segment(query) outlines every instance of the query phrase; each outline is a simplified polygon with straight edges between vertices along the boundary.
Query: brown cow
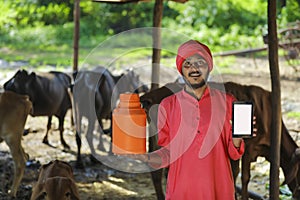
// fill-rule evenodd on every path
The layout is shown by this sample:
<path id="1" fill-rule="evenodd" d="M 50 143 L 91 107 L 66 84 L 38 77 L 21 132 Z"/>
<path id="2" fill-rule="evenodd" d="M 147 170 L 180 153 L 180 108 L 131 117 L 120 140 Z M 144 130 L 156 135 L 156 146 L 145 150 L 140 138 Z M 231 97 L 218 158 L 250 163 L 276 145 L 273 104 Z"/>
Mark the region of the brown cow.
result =
<path id="1" fill-rule="evenodd" d="M 59 160 L 55 160 L 50 162 L 47 164 L 41 166 L 38 180 L 32 190 L 31 200 L 45 199 L 46 200 L 79 200 L 79 195 L 77 187 L 74 179 L 72 167 L 67 163 Z"/>
<path id="2" fill-rule="evenodd" d="M 0 142 L 5 141 L 9 148 L 14 162 L 14 174 L 13 183 L 9 192 L 11 196 L 15 197 L 20 183 L 22 179 L 24 172 L 26 162 L 28 159 L 28 155 L 25 153 L 21 143 L 24 127 L 27 117 L 32 108 L 32 104 L 28 96 L 24 95 L 20 95 L 9 91 L 0 94 Z"/>
<path id="3" fill-rule="evenodd" d="M 254 114 L 256 117 L 257 136 L 249 139 L 245 139 L 246 147 L 245 152 L 242 158 L 242 199 L 248 199 L 248 192 L 247 188 L 250 178 L 250 163 L 255 162 L 258 156 L 263 156 L 270 162 L 270 151 L 271 117 L 272 113 L 271 100 L 271 93 L 257 86 L 251 85 L 242 85 L 231 82 L 222 83 L 210 82 L 209 85 L 218 89 L 225 90 L 235 96 L 239 101 L 252 101 L 254 104 Z M 295 161 L 297 158 L 298 147 L 290 135 L 282 120 L 281 156 L 280 159 L 280 165 L 285 175 L 287 184 L 292 191 L 294 197 L 299 198 L 298 182 L 300 181 L 300 174 L 298 171 L 299 163 Z M 162 99 L 182 89 L 182 84 L 171 83 L 160 88 L 147 93 L 140 98 L 142 103 L 148 114 L 148 122 L 150 119 L 150 129 L 154 129 L 154 133 L 156 130 L 156 120 L 157 110 L 150 107 L 160 103 Z M 158 199 L 165 199 L 161 185 L 162 170 L 159 170 L 152 172 L 152 178 L 156 191 Z M 239 161 L 232 161 L 232 167 L 234 179 L 235 181 L 239 171 Z M 149 146 L 149 150 L 153 151 L 158 148 L 155 136 L 150 138 Z"/>

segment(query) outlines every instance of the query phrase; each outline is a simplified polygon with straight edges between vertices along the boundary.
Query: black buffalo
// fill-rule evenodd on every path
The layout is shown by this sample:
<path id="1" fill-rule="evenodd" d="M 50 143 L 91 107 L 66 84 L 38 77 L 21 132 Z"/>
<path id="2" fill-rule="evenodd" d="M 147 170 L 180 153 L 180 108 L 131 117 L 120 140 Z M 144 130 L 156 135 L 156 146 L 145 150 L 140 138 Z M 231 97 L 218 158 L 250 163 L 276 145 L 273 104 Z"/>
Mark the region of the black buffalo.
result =
<path id="1" fill-rule="evenodd" d="M 242 85 L 237 83 L 231 82 L 222 83 L 210 82 L 210 86 L 227 92 L 235 96 L 237 100 L 244 101 L 252 101 L 254 104 L 254 114 L 256 117 L 257 136 L 252 138 L 245 139 L 245 152 L 242 158 L 242 189 L 241 191 L 242 199 L 248 199 L 248 192 L 247 188 L 250 178 L 250 163 L 255 162 L 258 156 L 264 157 L 270 162 L 270 158 L 271 116 L 272 116 L 271 97 L 271 93 L 258 86 L 252 85 Z M 300 150 L 295 142 L 290 135 L 283 121 L 282 121 L 280 166 L 282 169 L 285 176 L 285 182 L 293 193 L 293 197 L 299 199 L 300 197 L 300 191 L 299 187 L 300 177 L 299 164 Z M 157 106 L 152 106 L 159 104 L 162 100 L 164 98 L 182 89 L 182 84 L 171 83 L 143 95 L 140 99 L 147 113 L 148 120 L 150 123 L 150 131 L 153 131 L 152 136 L 149 140 L 149 151 L 154 151 L 159 148 L 157 144 L 157 139 L 155 134 L 156 130 L 157 116 Z M 152 171 L 151 173 L 157 196 L 158 199 L 164 199 L 164 194 L 161 181 L 162 179 L 162 170 Z M 234 180 L 237 178 L 239 171 L 239 161 L 231 161 Z"/>
<path id="2" fill-rule="evenodd" d="M 62 72 L 57 72 L 53 71 L 51 72 L 37 73 L 33 72 L 29 73 L 25 70 L 18 70 L 13 77 L 4 84 L 4 89 L 7 90 L 13 91 L 20 94 L 24 94 L 28 95 L 30 99 L 33 104 L 33 111 L 32 116 L 48 116 L 47 130 L 45 135 L 43 139 L 43 143 L 49 144 L 48 139 L 48 133 L 51 127 L 51 123 L 53 115 L 57 117 L 59 121 L 59 125 L 60 137 L 63 147 L 69 149 L 69 145 L 65 141 L 63 136 L 64 126 L 64 119 L 67 112 L 72 106 L 71 102 L 71 98 L 69 94 L 69 88 L 71 84 L 71 77 L 66 74 Z"/>
<path id="3" fill-rule="evenodd" d="M 138 76 L 132 70 L 128 70 L 124 73 L 118 76 L 114 76 L 105 67 L 98 67 L 93 70 L 83 70 L 74 73 L 74 85 L 72 89 L 74 100 L 74 109 L 76 129 L 76 138 L 78 151 L 77 154 L 77 165 L 82 168 L 81 153 L 81 138 L 82 128 L 81 123 L 83 117 L 86 117 L 88 121 L 88 125 L 87 129 L 86 138 L 91 151 L 91 158 L 93 159 L 96 152 L 94 146 L 93 141 L 94 137 L 93 132 L 95 128 L 95 123 L 99 123 L 101 133 L 104 133 L 102 121 L 103 119 L 107 119 L 111 120 L 112 116 L 112 112 L 116 105 L 120 93 L 131 92 L 145 92 L 149 89 L 140 81 Z M 98 149 L 104 150 L 103 143 L 101 139 L 101 135 L 100 133 Z"/>

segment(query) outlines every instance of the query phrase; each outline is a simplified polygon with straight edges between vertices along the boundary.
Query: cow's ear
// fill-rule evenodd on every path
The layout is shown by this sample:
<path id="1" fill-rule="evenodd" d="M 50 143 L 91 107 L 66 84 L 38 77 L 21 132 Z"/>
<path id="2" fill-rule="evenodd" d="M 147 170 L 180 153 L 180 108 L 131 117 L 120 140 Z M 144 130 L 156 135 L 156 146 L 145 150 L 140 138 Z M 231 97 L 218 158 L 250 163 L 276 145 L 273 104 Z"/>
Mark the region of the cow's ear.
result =
<path id="1" fill-rule="evenodd" d="M 31 72 L 28 76 L 27 74 L 26 81 L 27 79 L 27 84 L 30 84 L 35 83 L 36 79 L 36 76 L 35 72 Z"/>
<path id="2" fill-rule="evenodd" d="M 23 75 L 28 75 L 28 72 L 24 69 L 17 71 L 19 72 Z"/>
<path id="3" fill-rule="evenodd" d="M 48 195 L 47 194 L 44 190 L 44 184 L 38 183 L 38 184 L 34 186 L 30 200 L 39 200 L 46 199 L 44 198 Z"/>
<path id="4" fill-rule="evenodd" d="M 28 74 L 26 70 L 22 69 L 21 71 L 21 69 L 17 71 L 15 75 L 15 77 L 22 78 L 27 76 Z"/>
<path id="5" fill-rule="evenodd" d="M 36 73 L 35 72 L 31 72 L 30 76 L 29 74 L 30 78 L 36 78 Z"/>
<path id="6" fill-rule="evenodd" d="M 24 70 L 22 69 L 23 70 L 19 69 L 16 73 L 16 77 L 17 76 L 24 74 Z"/>
<path id="7" fill-rule="evenodd" d="M 78 190 L 75 182 L 73 181 L 72 180 L 70 185 L 71 187 L 71 200 L 79 200 L 80 199 Z"/>
<path id="8" fill-rule="evenodd" d="M 41 167 L 39 168 L 44 169 L 50 166 L 53 162 L 54 161 L 49 161 L 48 163 L 41 166 Z"/>

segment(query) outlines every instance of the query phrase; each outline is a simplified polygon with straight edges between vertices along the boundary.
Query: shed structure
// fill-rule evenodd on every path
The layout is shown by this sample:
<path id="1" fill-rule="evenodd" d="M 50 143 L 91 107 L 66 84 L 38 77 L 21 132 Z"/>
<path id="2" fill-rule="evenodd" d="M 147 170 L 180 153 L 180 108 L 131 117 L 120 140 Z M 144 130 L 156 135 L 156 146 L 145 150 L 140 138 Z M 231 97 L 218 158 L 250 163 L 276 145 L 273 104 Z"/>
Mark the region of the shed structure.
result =
<path id="1" fill-rule="evenodd" d="M 279 177 L 280 155 L 281 131 L 281 100 L 280 75 L 278 61 L 278 49 L 277 26 L 276 20 L 277 6 L 276 0 L 268 0 L 268 39 L 269 43 L 268 45 L 269 65 L 271 77 L 272 89 L 272 106 L 273 108 L 272 119 L 271 150 L 272 156 L 270 171 L 270 199 L 275 200 L 279 199 Z M 157 28 L 153 33 L 153 47 L 157 47 L 159 48 L 153 48 L 152 53 L 152 61 L 151 90 L 158 88 L 159 84 L 160 63 L 161 53 L 160 47 L 161 41 L 161 35 L 160 31 L 163 13 L 163 0 L 155 0 L 155 3 L 153 11 L 153 27 Z M 79 36 L 80 0 L 75 0 L 74 5 L 74 45 L 73 66 L 73 70 L 78 70 L 78 55 L 79 45 L 78 47 Z M 113 3 L 118 4 L 127 3 L 148 2 L 152 0 L 93 0 L 94 2 L 105 3 Z M 184 3 L 189 0 L 171 0 L 175 2 Z"/>

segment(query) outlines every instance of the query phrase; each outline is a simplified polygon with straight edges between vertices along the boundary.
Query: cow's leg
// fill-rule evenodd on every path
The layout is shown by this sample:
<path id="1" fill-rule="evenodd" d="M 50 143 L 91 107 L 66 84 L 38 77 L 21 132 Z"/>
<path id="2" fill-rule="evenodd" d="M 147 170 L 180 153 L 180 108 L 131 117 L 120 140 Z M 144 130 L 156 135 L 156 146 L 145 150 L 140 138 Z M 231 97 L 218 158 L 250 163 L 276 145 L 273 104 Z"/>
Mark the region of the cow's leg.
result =
<path id="1" fill-rule="evenodd" d="M 64 149 L 68 149 L 69 151 L 70 147 L 65 141 L 63 136 L 64 128 L 64 114 L 62 117 L 58 117 L 59 121 L 59 126 L 60 136 L 61 144 L 63 145 Z"/>
<path id="2" fill-rule="evenodd" d="M 87 134 L 86 133 L 86 138 L 90 148 L 91 152 L 90 158 L 92 162 L 99 163 L 99 161 L 96 157 L 96 153 L 93 143 L 93 133 L 95 125 L 96 119 L 92 119 L 94 120 L 89 120 Z M 100 132 L 100 137 L 101 137 L 101 133 Z M 101 142 L 101 138 L 99 139 Z"/>
<path id="3" fill-rule="evenodd" d="M 109 135 L 110 136 L 112 132 L 112 120 L 110 117 L 109 121 L 110 119 L 110 127 L 106 128 L 108 129 L 103 129 L 103 133 L 106 135 Z"/>
<path id="4" fill-rule="evenodd" d="M 112 131 L 112 116 L 110 116 L 110 127 L 107 129 L 103 129 L 103 132 L 102 133 L 106 135 L 109 135 L 110 139 L 109 148 L 108 152 L 111 153 L 112 153 L 112 140 L 113 142 L 112 136 L 113 138 L 112 134 L 113 136 Z M 102 150 L 102 148 L 104 152 L 105 150 L 103 140 L 101 141 L 99 141 L 98 148 L 100 150 Z M 101 127 L 103 127 L 103 124 L 101 124 Z"/>
<path id="5" fill-rule="evenodd" d="M 235 189 L 235 198 L 237 199 L 236 183 L 236 180 L 239 173 L 239 160 L 236 161 L 232 160 L 231 161 L 231 165 L 233 177 Z"/>
<path id="6" fill-rule="evenodd" d="M 108 153 L 111 153 L 112 151 L 112 120 L 110 117 L 110 127 L 107 129 L 103 129 L 102 126 L 103 128 L 103 124 L 101 120 L 101 125 L 99 121 L 100 131 L 100 137 L 99 141 L 98 146 L 97 148 L 102 151 L 106 151 L 105 146 L 104 148 L 104 143 L 101 136 L 102 134 L 107 135 L 110 137 L 109 148 Z"/>
<path id="7" fill-rule="evenodd" d="M 112 144 L 113 138 L 112 134 L 113 136 L 112 131 L 112 115 L 110 118 L 110 127 L 111 133 L 110 131 L 110 136 L 111 142 L 110 140 L 109 152 L 112 153 Z"/>
<path id="8" fill-rule="evenodd" d="M 82 142 L 81 141 L 80 134 L 77 130 L 76 132 L 76 136 L 77 152 L 77 156 L 76 167 L 79 168 L 83 169 L 84 167 L 81 157 L 81 146 Z"/>
<path id="9" fill-rule="evenodd" d="M 151 174 L 152 180 L 156 193 L 157 196 L 157 200 L 164 200 L 165 198 L 164 192 L 162 187 L 162 183 L 163 169 L 158 169 L 160 170 L 152 171 Z"/>
<path id="10" fill-rule="evenodd" d="M 251 156 L 244 155 L 242 158 L 242 177 L 241 175 L 242 183 L 242 194 L 241 192 L 242 198 L 243 200 L 247 200 L 249 198 L 248 191 L 248 184 L 250 180 L 250 163 L 251 163 L 249 159 L 247 159 Z"/>
<path id="11" fill-rule="evenodd" d="M 92 120 L 88 122 L 88 128 L 86 136 L 87 141 L 89 145 L 92 155 L 96 154 L 95 153 L 95 149 L 93 143 L 93 134 L 95 122 L 96 121 Z"/>
<path id="12" fill-rule="evenodd" d="M 76 117 L 76 136 L 77 152 L 77 156 L 76 167 L 79 168 L 83 169 L 84 167 L 81 157 L 81 143 L 82 145 L 81 138 L 81 131 L 82 131 L 81 127 L 81 123 L 82 117 L 80 116 L 78 116 L 78 120 Z"/>
<path id="13" fill-rule="evenodd" d="M 19 133 L 15 134 L 13 133 L 9 135 L 12 137 L 10 137 L 5 140 L 10 149 L 14 163 L 14 170 L 13 181 L 11 189 L 9 192 L 10 195 L 14 197 L 15 197 L 19 186 L 21 181 L 23 177 L 26 161 L 26 160 L 28 157 L 29 156 L 25 154 L 24 150 L 21 145 L 21 137 L 22 133 Z"/>
<path id="14" fill-rule="evenodd" d="M 101 119 L 99 120 L 98 121 L 99 125 L 98 123 L 100 129 L 99 130 L 99 141 L 97 149 L 101 151 L 106 151 L 104 145 L 104 143 L 102 139 L 102 135 L 104 134 L 103 125 L 103 123 Z"/>
<path id="15" fill-rule="evenodd" d="M 43 143 L 49 145 L 48 136 L 49 130 L 51 129 L 52 117 L 53 116 L 48 116 L 47 128 L 46 133 L 43 139 Z"/>

